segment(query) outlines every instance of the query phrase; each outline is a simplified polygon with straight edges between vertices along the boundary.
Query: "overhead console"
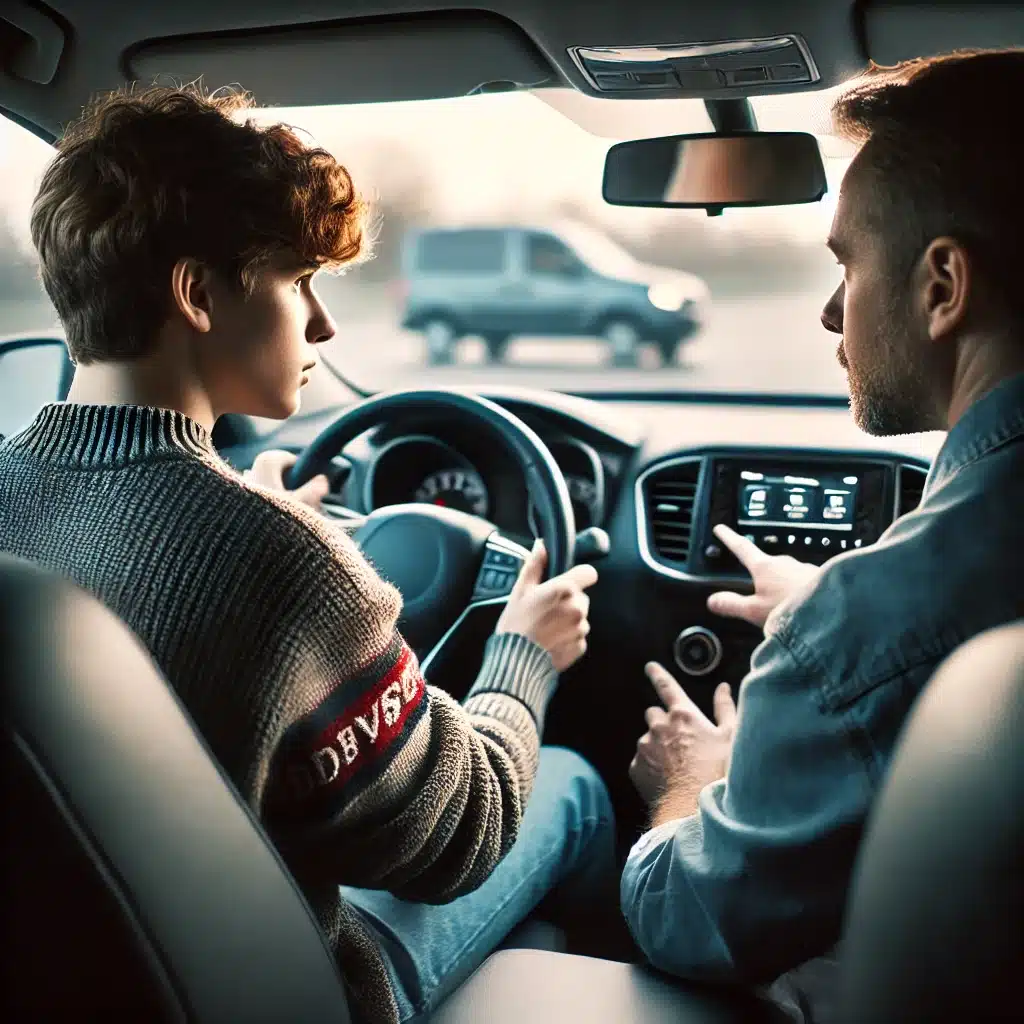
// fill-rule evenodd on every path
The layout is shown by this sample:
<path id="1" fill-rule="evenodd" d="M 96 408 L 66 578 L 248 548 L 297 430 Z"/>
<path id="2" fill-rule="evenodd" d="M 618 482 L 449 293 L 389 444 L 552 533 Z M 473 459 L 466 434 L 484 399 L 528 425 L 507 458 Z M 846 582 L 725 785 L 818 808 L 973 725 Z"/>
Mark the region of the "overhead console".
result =
<path id="1" fill-rule="evenodd" d="M 694 44 L 609 47 L 571 47 L 570 54 L 589 84 L 602 95 L 632 97 L 641 94 L 669 97 L 727 98 L 734 95 L 744 96 L 791 90 L 796 86 L 816 84 L 821 76 L 802 36 L 790 34 L 764 38 Z"/>
<path id="2" fill-rule="evenodd" d="M 682 579 L 721 581 L 728 578 L 746 578 L 741 565 L 713 534 L 715 525 L 726 524 L 771 554 L 785 554 L 818 565 L 839 554 L 867 547 L 876 542 L 894 519 L 918 504 L 927 470 L 894 457 L 814 455 L 798 451 L 719 451 L 667 459 L 647 469 L 638 479 L 636 493 L 639 542 L 644 562 L 660 573 Z"/>

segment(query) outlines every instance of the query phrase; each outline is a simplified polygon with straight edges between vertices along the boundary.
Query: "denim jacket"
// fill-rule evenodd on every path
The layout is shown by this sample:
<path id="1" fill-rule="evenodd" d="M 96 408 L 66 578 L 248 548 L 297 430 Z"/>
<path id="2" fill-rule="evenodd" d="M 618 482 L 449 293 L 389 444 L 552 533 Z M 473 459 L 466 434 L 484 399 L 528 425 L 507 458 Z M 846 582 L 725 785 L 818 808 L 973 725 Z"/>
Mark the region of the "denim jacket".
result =
<path id="1" fill-rule="evenodd" d="M 1003 382 L 969 408 L 948 434 L 928 476 L 919 508 L 895 522 L 874 546 L 837 557 L 772 615 L 739 693 L 737 727 L 728 777 L 704 788 L 696 815 L 648 831 L 632 849 L 621 880 L 621 908 L 640 947 L 655 966 L 687 978 L 763 984 L 833 949 L 839 940 L 846 896 L 862 830 L 909 710 L 936 668 L 954 649 L 980 631 L 1024 616 L 1024 374 Z M 806 1015 L 825 1021 L 831 1012 L 805 1011 Z M 978 679 L 978 700 L 984 700 L 985 679 Z M 950 809 L 950 828 L 956 828 L 956 808 Z"/>

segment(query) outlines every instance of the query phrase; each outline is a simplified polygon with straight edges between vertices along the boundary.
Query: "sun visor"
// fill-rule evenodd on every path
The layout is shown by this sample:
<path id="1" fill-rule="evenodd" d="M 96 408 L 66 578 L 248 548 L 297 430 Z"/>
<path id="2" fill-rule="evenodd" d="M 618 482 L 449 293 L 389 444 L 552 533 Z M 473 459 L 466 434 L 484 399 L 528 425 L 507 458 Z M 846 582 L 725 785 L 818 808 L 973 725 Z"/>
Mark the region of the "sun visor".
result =
<path id="1" fill-rule="evenodd" d="M 919 56 L 928 56 L 966 48 L 1003 48 L 1024 45 L 1024 7 L 1003 3 L 921 3 L 915 0 L 868 3 L 862 10 L 863 35 L 868 56 L 879 65 L 890 65 Z"/>
<path id="2" fill-rule="evenodd" d="M 237 84 L 252 92 L 261 105 L 295 106 L 408 100 L 463 95 L 487 88 L 534 87 L 558 82 L 559 76 L 520 27 L 504 18 L 480 12 L 450 12 L 391 18 L 341 22 L 324 25 L 157 40 L 141 44 L 125 55 L 128 76 L 138 81 L 191 81 L 201 78 L 210 85 Z"/>

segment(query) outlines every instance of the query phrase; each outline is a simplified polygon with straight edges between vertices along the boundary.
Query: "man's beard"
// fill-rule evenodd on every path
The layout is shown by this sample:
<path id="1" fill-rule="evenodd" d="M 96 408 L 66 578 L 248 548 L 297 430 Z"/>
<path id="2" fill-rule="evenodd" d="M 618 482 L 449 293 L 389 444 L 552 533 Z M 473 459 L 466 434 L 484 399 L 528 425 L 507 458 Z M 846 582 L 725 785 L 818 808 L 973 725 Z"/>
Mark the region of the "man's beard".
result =
<path id="1" fill-rule="evenodd" d="M 837 354 L 840 362 L 847 372 L 853 418 L 860 429 L 873 436 L 888 436 L 915 433 L 931 429 L 932 416 L 926 378 L 920 364 L 910 357 L 907 332 L 890 330 L 877 351 L 887 360 L 872 367 L 851 367 L 841 343 Z M 890 325 L 896 326 L 893 320 L 887 318 Z"/>

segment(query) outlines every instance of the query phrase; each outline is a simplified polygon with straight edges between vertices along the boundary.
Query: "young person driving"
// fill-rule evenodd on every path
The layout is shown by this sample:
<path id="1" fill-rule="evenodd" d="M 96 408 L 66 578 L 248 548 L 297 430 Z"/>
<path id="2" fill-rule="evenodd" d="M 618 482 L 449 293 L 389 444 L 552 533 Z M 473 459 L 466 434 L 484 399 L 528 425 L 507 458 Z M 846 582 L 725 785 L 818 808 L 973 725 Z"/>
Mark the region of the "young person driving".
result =
<path id="1" fill-rule="evenodd" d="M 316 272 L 354 264 L 366 251 L 365 207 L 345 167 L 280 124 L 263 128 L 244 118 L 250 99 L 235 92 L 211 96 L 191 87 L 150 89 L 101 97 L 65 132 L 35 200 L 31 227 L 47 291 L 61 318 L 76 370 L 68 401 L 46 406 L 27 430 L 0 443 L 0 548 L 61 573 L 97 596 L 139 634 L 231 778 L 280 846 L 335 949 L 359 1016 L 370 1021 L 402 1020 L 435 1006 L 560 882 L 614 906 L 614 827 L 607 792 L 594 770 L 572 751 L 540 747 L 546 707 L 562 672 L 585 653 L 593 567 L 582 565 L 544 583 L 545 552 L 535 548 L 490 640 L 479 675 L 461 705 L 423 680 L 416 658 L 396 628 L 402 598 L 374 572 L 347 534 L 313 511 L 324 482 L 314 480 L 296 497 L 280 485 L 288 457 L 264 456 L 245 479 L 221 460 L 210 439 L 214 421 L 228 412 L 284 419 L 299 409 L 301 389 L 336 324 L 315 290 Z"/>

